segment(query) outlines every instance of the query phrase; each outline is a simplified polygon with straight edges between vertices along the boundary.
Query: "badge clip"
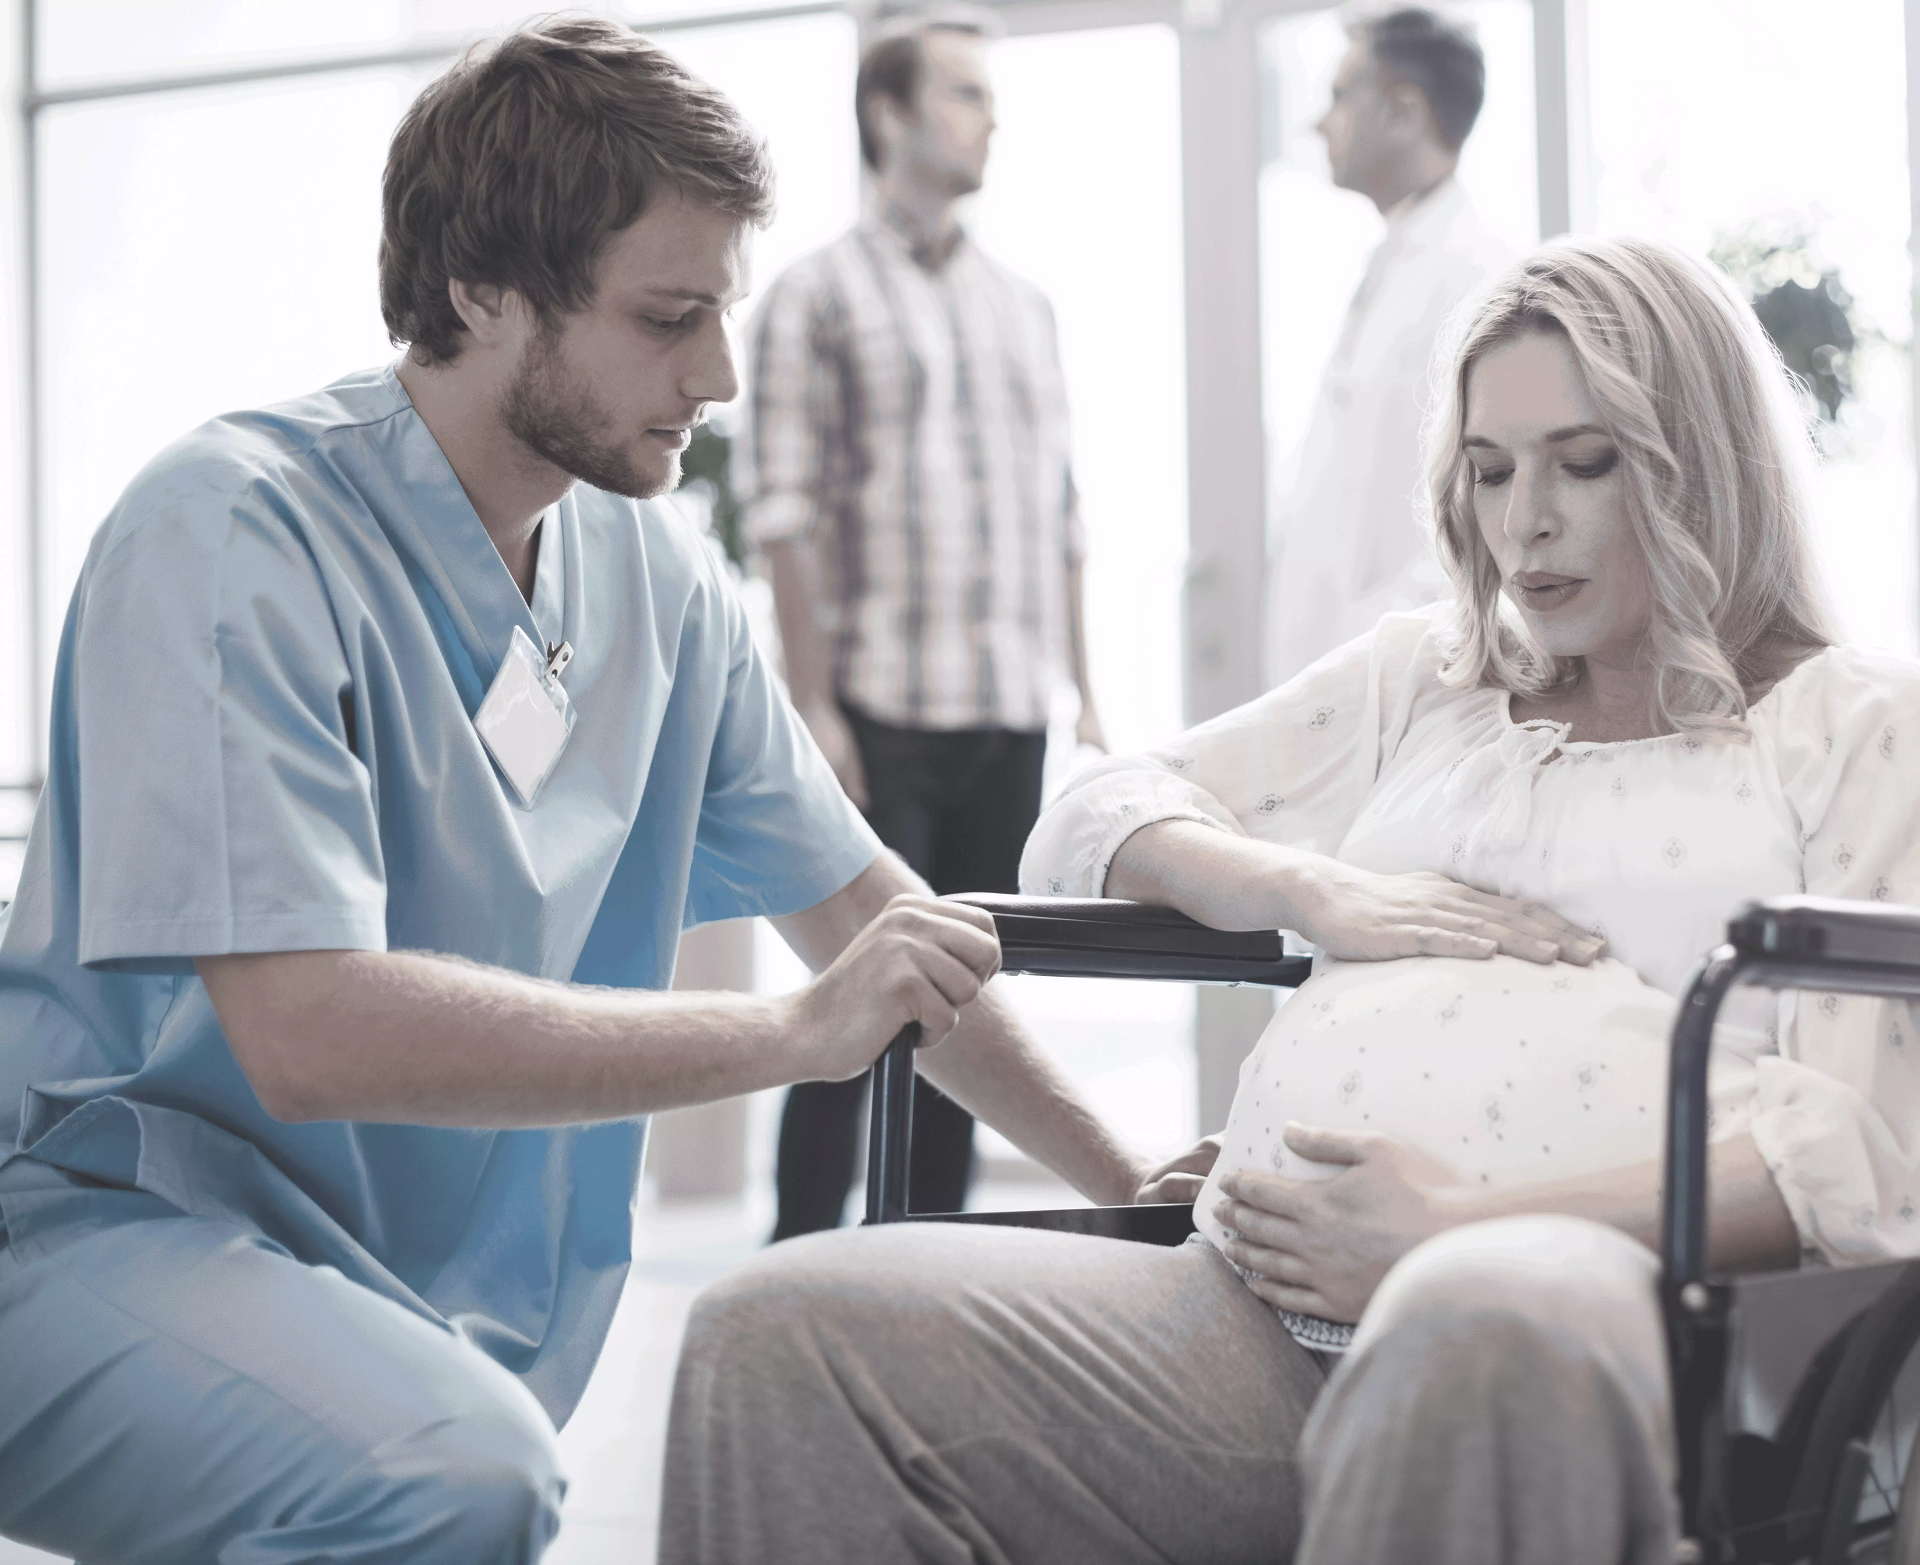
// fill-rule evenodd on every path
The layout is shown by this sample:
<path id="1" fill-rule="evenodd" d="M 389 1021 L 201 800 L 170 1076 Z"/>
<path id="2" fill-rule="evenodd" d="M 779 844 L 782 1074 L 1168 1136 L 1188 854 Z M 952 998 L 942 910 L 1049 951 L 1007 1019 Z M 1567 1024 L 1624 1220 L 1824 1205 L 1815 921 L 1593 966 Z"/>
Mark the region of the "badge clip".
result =
<path id="1" fill-rule="evenodd" d="M 519 626 L 514 627 L 508 651 L 473 721 L 477 733 L 522 805 L 531 809 L 569 737 L 576 716 L 567 692 L 556 677 L 572 657 L 572 648 L 565 641 L 545 655 Z"/>

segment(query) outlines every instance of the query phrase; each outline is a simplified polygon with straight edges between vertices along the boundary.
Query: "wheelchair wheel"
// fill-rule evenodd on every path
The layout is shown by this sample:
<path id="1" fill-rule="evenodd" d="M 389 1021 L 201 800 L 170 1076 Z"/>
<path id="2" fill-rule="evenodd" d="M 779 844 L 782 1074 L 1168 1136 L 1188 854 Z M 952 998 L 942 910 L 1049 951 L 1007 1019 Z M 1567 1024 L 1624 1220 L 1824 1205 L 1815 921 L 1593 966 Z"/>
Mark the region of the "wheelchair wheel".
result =
<path id="1" fill-rule="evenodd" d="M 1916 1470 L 1916 1431 L 1920 1429 L 1920 1344 L 1909 1344 L 1906 1356 L 1886 1385 L 1868 1434 L 1848 1442 L 1839 1465 L 1815 1565 L 1920 1565 L 1920 1470 Z"/>

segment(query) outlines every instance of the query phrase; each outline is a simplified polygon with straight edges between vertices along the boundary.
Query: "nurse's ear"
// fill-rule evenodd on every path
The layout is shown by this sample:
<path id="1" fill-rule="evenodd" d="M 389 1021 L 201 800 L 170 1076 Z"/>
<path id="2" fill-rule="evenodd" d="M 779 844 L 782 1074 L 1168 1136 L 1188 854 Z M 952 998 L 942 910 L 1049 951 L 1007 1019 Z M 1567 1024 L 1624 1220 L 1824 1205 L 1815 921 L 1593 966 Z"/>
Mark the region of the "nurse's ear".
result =
<path id="1" fill-rule="evenodd" d="M 514 290 L 495 284 L 465 282 L 451 277 L 448 282 L 449 301 L 478 346 L 485 348 L 517 346 L 534 324 L 523 300 Z"/>

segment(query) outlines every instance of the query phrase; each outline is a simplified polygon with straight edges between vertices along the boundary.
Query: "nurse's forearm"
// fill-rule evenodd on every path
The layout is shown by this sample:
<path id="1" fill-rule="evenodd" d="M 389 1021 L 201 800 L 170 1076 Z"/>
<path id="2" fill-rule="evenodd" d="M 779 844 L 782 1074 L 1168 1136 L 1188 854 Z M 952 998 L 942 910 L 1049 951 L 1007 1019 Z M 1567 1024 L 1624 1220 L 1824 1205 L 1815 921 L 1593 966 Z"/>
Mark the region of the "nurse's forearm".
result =
<path id="1" fill-rule="evenodd" d="M 769 997 L 592 989 L 556 984 L 424 953 L 319 951 L 206 958 L 197 963 L 235 1055 L 270 1115 L 286 1121 L 347 1120 L 467 1127 L 525 1127 L 614 1119 L 774 1086 L 799 1074 L 780 1047 L 784 1020 L 780 1002 Z"/>
<path id="2" fill-rule="evenodd" d="M 1788 1208 L 1750 1135 L 1740 1134 L 1714 1144 L 1710 1150 L 1708 1240 L 1713 1266 L 1733 1270 L 1794 1265 L 1800 1253 L 1800 1241 Z M 1584 1217 L 1612 1226 L 1656 1250 L 1659 1244 L 1662 1165 L 1652 1161 L 1629 1168 L 1542 1185 L 1490 1192 L 1473 1200 L 1473 1217 L 1486 1218 L 1524 1213 L 1551 1213 Z"/>
<path id="3" fill-rule="evenodd" d="M 1136 1158 L 1116 1138 L 1021 1025 L 1004 999 L 989 987 L 962 1018 L 961 1025 L 947 1041 L 920 1054 L 920 1071 L 965 1108 L 1099 1205 L 1130 1204 L 1148 1169 L 1145 1160 Z"/>
<path id="4" fill-rule="evenodd" d="M 847 1079 L 865 1068 L 907 1022 L 918 1022 L 934 1042 L 944 1038 L 999 965 L 991 918 L 975 909 L 908 894 L 886 900 L 805 989 L 783 997 L 597 989 L 547 982 L 430 954 L 321 951 L 201 958 L 196 964 L 236 1058 L 268 1112 L 283 1120 L 353 1120 L 470 1127 L 539 1126 L 616 1119 L 809 1079 Z"/>

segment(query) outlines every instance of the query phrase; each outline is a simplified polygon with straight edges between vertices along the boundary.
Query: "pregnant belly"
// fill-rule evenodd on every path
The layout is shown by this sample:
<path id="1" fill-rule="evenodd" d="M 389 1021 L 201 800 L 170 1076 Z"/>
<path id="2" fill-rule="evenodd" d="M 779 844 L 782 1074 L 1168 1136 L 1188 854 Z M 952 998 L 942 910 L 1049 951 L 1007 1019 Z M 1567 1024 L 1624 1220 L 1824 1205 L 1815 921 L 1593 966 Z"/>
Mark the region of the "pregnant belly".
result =
<path id="1" fill-rule="evenodd" d="M 1297 1179 L 1329 1178 L 1337 1168 L 1304 1160 L 1281 1140 L 1285 1122 L 1376 1133 L 1429 1152 L 1470 1183 L 1537 1184 L 1658 1156 L 1664 1122 L 1668 1042 L 1675 1001 L 1617 961 L 1545 967 L 1506 956 L 1486 961 L 1425 957 L 1378 963 L 1327 963 L 1282 1007 L 1243 1066 L 1218 1163 L 1196 1209 L 1196 1223 L 1218 1244 L 1222 1232 L 1211 1214 L 1218 1180 L 1236 1169 L 1253 1168 Z"/>

